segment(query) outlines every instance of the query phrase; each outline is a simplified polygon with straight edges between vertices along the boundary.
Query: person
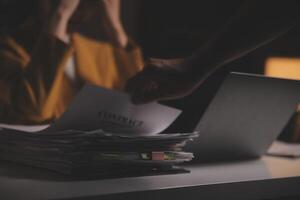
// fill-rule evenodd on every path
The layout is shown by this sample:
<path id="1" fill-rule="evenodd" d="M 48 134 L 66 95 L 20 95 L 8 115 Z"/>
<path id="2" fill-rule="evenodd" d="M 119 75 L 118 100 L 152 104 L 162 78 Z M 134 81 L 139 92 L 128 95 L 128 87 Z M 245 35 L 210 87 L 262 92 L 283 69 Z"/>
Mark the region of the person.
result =
<path id="1" fill-rule="evenodd" d="M 120 0 L 93 0 L 89 1 L 71 0 L 59 0 L 27 1 L 23 3 L 19 1 L 1 1 L 8 8 L 18 9 L 18 16 L 22 19 L 8 18 L 7 26 L 2 25 L 0 41 L 0 122 L 14 124 L 39 124 L 48 123 L 58 118 L 64 111 L 84 84 L 88 83 L 112 89 L 121 90 L 124 86 L 127 79 L 139 71 L 143 65 L 142 55 L 139 47 L 127 36 L 120 19 Z M 94 20 L 93 28 L 99 26 L 99 37 L 97 38 L 79 32 L 81 27 Z M 28 9 L 22 12 L 23 6 Z"/>

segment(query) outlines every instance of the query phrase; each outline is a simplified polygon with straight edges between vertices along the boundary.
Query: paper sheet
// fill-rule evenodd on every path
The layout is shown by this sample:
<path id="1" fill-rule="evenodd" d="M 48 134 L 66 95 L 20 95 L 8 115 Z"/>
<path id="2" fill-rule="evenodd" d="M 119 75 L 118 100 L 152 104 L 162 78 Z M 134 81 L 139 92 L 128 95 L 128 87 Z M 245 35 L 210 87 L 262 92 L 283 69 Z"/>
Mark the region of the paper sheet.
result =
<path id="1" fill-rule="evenodd" d="M 79 93 L 65 113 L 48 128 L 39 126 L 30 127 L 26 126 L 12 126 L 2 125 L 2 127 L 13 129 L 22 130 L 30 132 L 42 130 L 42 132 L 68 130 L 76 130 L 89 131 L 99 129 L 112 133 L 131 134 L 142 134 L 149 135 L 159 133 L 165 129 L 177 118 L 181 111 L 157 103 L 153 103 L 140 105 L 135 105 L 131 103 L 129 96 L 125 93 L 109 90 L 95 86 L 90 85 L 86 85 Z"/>
<path id="2" fill-rule="evenodd" d="M 17 130 L 27 132 L 36 132 L 41 131 L 49 127 L 49 125 L 48 124 L 42 125 L 35 125 L 31 126 L 25 125 L 12 125 L 4 124 L 0 124 L 0 131 L 1 129 L 1 128 Z"/>
<path id="3" fill-rule="evenodd" d="M 300 144 L 292 144 L 284 142 L 279 141 L 275 141 L 269 149 L 267 153 L 268 155 L 277 156 L 287 157 L 300 158 Z"/>
<path id="4" fill-rule="evenodd" d="M 91 130 L 102 129 L 109 132 L 116 133 L 145 134 L 153 134 L 162 132 L 165 129 L 177 118 L 181 111 L 176 109 L 161 105 L 157 103 L 153 103 L 140 105 L 136 105 L 132 104 L 128 95 L 124 93 L 110 90 L 90 85 L 86 85 L 75 99 L 69 108 L 58 121 L 55 122 L 50 129 L 59 130 L 74 129 L 87 131 Z"/>

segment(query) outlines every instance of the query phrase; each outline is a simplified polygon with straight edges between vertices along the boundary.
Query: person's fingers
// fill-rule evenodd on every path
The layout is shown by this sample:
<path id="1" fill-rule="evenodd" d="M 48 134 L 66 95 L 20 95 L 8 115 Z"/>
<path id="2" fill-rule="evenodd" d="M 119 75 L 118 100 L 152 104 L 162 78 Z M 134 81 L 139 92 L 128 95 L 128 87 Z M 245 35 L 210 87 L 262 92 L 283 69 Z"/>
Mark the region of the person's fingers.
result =
<path id="1" fill-rule="evenodd" d="M 134 92 L 133 89 L 130 89 L 131 99 L 133 103 L 138 104 L 148 102 L 148 96 L 152 94 L 154 91 L 158 89 L 158 85 L 157 81 L 150 76 L 146 77 L 143 77 L 143 80 L 140 80 L 138 86 L 134 87 Z"/>
<path id="2" fill-rule="evenodd" d="M 151 76 L 144 72 L 141 72 L 129 80 L 127 82 L 125 89 L 126 92 L 130 94 L 132 102 L 135 103 L 139 103 L 141 98 L 142 100 L 145 92 L 145 91 L 149 90 L 149 86 L 148 84 Z"/>
<path id="3" fill-rule="evenodd" d="M 139 87 L 141 87 L 145 85 L 147 79 L 149 79 L 152 75 L 151 70 L 150 70 L 145 69 L 140 72 L 139 72 L 134 76 L 127 81 L 125 87 L 125 91 L 131 94 L 132 94 L 135 89 Z"/>
<path id="4" fill-rule="evenodd" d="M 166 84 L 164 83 L 169 81 L 165 80 L 165 77 L 161 77 L 159 78 L 150 80 L 147 83 L 144 87 L 137 91 L 133 97 L 133 102 L 137 104 L 145 103 L 149 103 L 154 101 L 163 100 L 167 98 L 168 98 L 170 90 L 168 89 L 170 88 L 166 87 Z"/>
<path id="5" fill-rule="evenodd" d="M 169 89 L 168 85 L 173 83 L 175 82 L 170 79 L 172 76 L 167 71 L 159 69 L 154 67 L 155 68 L 148 68 L 139 73 L 128 81 L 125 90 L 131 95 L 131 99 L 133 103 L 138 104 L 152 102 L 150 101 L 163 100 L 169 98 L 171 90 Z M 173 85 L 172 87 L 177 87 Z"/>
<path id="6" fill-rule="evenodd" d="M 146 68 L 157 67 L 162 67 L 163 63 L 163 59 L 153 58 L 149 58 L 151 59 L 147 60 L 146 64 Z"/>
<path id="7" fill-rule="evenodd" d="M 151 91 L 151 86 L 149 86 L 149 83 L 144 81 L 144 82 L 139 85 L 139 86 L 135 88 L 134 92 L 131 93 L 132 101 L 133 103 L 137 104 L 144 103 L 145 99 L 145 94 L 150 93 Z"/>
<path id="8" fill-rule="evenodd" d="M 144 77 L 143 73 L 145 72 L 142 71 L 140 72 L 139 72 L 127 81 L 125 87 L 125 91 L 131 94 L 135 89 L 136 87 L 140 85 L 143 79 L 143 75 Z"/>
<path id="9" fill-rule="evenodd" d="M 184 61 L 184 59 L 180 58 L 175 58 L 173 59 L 165 59 L 162 61 L 165 66 L 169 66 L 170 67 L 178 65 L 183 63 Z"/>
<path id="10" fill-rule="evenodd" d="M 154 93 L 156 91 L 151 91 L 153 92 L 149 92 L 145 93 L 146 92 L 137 93 L 133 96 L 132 97 L 132 102 L 135 104 L 143 104 L 152 102 L 156 100 L 157 99 L 153 97 L 155 96 Z"/>
<path id="11" fill-rule="evenodd" d="M 127 81 L 124 89 L 125 91 L 126 92 L 130 94 L 133 93 L 135 85 L 136 85 L 136 76 L 128 80 Z"/>
<path id="12" fill-rule="evenodd" d="M 150 80 L 152 81 L 149 81 L 145 87 L 144 91 L 147 92 L 152 92 L 158 90 L 159 86 L 159 85 L 158 81 Z"/>
<path id="13" fill-rule="evenodd" d="M 140 104 L 144 103 L 144 98 L 145 100 L 144 94 L 145 96 L 144 87 L 141 88 L 141 87 L 137 88 L 136 89 L 134 92 L 134 93 L 131 94 L 131 99 L 134 104 Z"/>
<path id="14" fill-rule="evenodd" d="M 169 59 L 162 59 L 154 58 L 150 58 L 146 63 L 146 64 L 145 68 L 149 68 L 154 67 L 162 69 L 176 69 L 178 65 L 182 64 L 184 61 L 185 60 L 181 58 Z"/>

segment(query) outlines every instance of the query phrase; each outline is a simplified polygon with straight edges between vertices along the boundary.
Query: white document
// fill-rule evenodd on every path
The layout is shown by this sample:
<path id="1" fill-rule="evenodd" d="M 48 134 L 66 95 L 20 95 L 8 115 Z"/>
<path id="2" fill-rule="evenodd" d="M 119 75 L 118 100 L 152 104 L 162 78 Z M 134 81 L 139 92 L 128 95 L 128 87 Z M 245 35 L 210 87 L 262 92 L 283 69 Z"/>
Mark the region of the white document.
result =
<path id="1" fill-rule="evenodd" d="M 27 125 L 12 125 L 4 124 L 0 124 L 0 132 L 2 128 L 7 129 L 9 129 L 21 131 L 28 132 L 38 132 L 43 130 L 49 127 L 49 125 L 48 124 L 42 125 L 31 125 L 33 126 Z"/>
<path id="2" fill-rule="evenodd" d="M 113 133 L 134 134 L 154 134 L 162 132 L 165 129 L 178 117 L 181 111 L 154 102 L 149 104 L 135 105 L 131 103 L 129 95 L 125 93 L 106 89 L 90 85 L 86 85 L 80 92 L 66 112 L 62 116 L 62 117 L 51 125 L 48 130 L 68 130 L 68 129 L 89 131 L 92 130 L 101 129 L 105 131 Z"/>
<path id="3" fill-rule="evenodd" d="M 51 125 L 37 126 L 8 125 L 0 124 L 0 127 L 28 132 L 35 132 L 40 131 L 40 133 L 44 133 L 56 131 L 71 130 L 79 130 L 88 131 L 100 129 L 111 133 L 128 134 L 150 135 L 162 132 L 165 129 L 178 117 L 181 112 L 182 111 L 162 105 L 155 102 L 141 105 L 135 105 L 131 103 L 129 95 L 125 93 L 106 89 L 99 87 L 90 85 L 86 85 L 79 93 L 65 113 Z"/>
<path id="4" fill-rule="evenodd" d="M 292 144 L 284 142 L 279 141 L 275 141 L 269 149 L 267 153 L 268 154 L 274 156 L 280 156 L 287 157 L 300 158 L 300 144 Z"/>

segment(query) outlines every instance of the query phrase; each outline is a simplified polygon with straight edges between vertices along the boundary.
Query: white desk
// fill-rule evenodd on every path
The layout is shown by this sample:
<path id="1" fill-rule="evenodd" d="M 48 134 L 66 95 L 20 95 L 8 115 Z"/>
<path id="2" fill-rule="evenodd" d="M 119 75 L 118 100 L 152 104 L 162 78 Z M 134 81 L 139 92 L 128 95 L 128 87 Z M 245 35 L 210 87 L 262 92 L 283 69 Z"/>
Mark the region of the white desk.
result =
<path id="1" fill-rule="evenodd" d="M 183 174 L 152 176 L 113 179 L 95 180 L 83 180 L 77 181 L 64 179 L 58 176 L 54 173 L 47 172 L 33 168 L 20 166 L 9 163 L 0 162 L 0 199 L 14 200 L 15 199 L 67 199 L 72 198 L 79 199 L 89 197 L 92 199 L 144 199 L 142 200 L 170 199 L 174 200 L 181 199 L 208 199 L 212 200 L 217 199 L 270 199 L 282 197 L 291 197 L 300 196 L 300 159 L 295 160 L 282 158 L 268 157 L 264 157 L 258 160 L 217 164 L 188 165 L 186 168 L 190 169 L 192 173 Z"/>

